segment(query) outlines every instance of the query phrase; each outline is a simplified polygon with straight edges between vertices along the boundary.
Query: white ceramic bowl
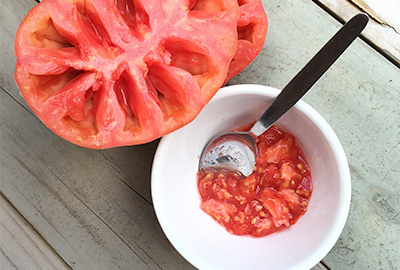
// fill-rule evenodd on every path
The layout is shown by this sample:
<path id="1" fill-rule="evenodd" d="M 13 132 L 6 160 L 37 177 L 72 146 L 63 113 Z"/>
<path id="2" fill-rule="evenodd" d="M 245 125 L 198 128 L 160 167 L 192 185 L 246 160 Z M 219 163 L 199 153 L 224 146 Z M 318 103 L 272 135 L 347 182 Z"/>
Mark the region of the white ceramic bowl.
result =
<path id="1" fill-rule="evenodd" d="M 329 125 L 317 112 L 301 100 L 275 124 L 293 134 L 304 151 L 310 165 L 313 184 L 313 192 L 309 202 L 308 211 L 300 218 L 296 224 L 285 230 L 270 236 L 259 238 L 232 235 L 200 209 L 200 196 L 197 189 L 196 178 L 200 153 L 207 142 L 213 137 L 223 132 L 256 120 L 270 104 L 279 91 L 270 87 L 258 85 L 236 85 L 222 88 L 192 123 L 162 138 L 155 155 L 152 172 L 152 196 L 157 217 L 168 239 L 181 255 L 196 267 L 203 270 L 224 269 L 277 269 L 310 269 L 320 261 L 332 248 L 342 231 L 348 214 L 350 204 L 351 186 L 349 168 L 344 151 L 336 135 Z"/>

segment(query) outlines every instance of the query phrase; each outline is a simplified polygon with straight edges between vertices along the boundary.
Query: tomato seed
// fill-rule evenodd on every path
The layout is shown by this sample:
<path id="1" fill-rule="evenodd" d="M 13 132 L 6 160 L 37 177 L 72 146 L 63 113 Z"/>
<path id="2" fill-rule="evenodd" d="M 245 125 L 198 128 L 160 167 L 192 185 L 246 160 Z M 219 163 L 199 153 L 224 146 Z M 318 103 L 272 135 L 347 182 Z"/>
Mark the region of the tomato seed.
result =
<path id="1" fill-rule="evenodd" d="M 297 168 L 300 168 L 298 169 L 303 170 L 304 167 L 303 164 L 299 163 L 298 165 L 297 163 Z"/>
<path id="2" fill-rule="evenodd" d="M 224 196 L 227 200 L 228 199 L 233 197 L 233 195 L 232 195 L 227 191 L 224 192 Z"/>
<path id="3" fill-rule="evenodd" d="M 251 224 L 255 225 L 256 223 L 260 218 L 257 216 L 251 220 Z"/>

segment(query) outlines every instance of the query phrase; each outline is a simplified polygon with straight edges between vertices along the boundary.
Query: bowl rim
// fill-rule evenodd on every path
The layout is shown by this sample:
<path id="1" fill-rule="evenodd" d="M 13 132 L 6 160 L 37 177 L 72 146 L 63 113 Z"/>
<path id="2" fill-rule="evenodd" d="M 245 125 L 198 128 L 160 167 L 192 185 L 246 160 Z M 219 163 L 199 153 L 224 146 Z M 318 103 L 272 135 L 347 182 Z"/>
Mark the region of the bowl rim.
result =
<path id="1" fill-rule="evenodd" d="M 325 257 L 333 247 L 339 238 L 345 226 L 349 213 L 351 201 L 351 178 L 349 166 L 343 147 L 334 131 L 325 119 L 313 108 L 304 101 L 300 99 L 294 106 L 318 127 L 330 143 L 332 151 L 338 166 L 341 180 L 345 183 L 340 185 L 340 192 L 343 194 L 342 199 L 338 205 L 338 214 L 332 229 L 322 242 L 321 247 L 317 250 L 304 261 L 295 269 L 310 269 Z M 197 258 L 192 258 L 185 248 L 171 238 L 166 225 L 166 217 L 158 211 L 159 202 L 155 190 L 157 190 L 154 178 L 158 165 L 160 161 L 159 154 L 168 145 L 168 141 L 174 136 L 174 132 L 164 136 L 160 141 L 155 154 L 151 174 L 151 193 L 155 212 L 160 225 L 167 238 L 177 251 L 190 263 L 198 269 L 204 269 L 209 266 Z M 279 94 L 280 90 L 270 86 L 255 84 L 237 84 L 235 85 L 225 86 L 221 88 L 203 110 L 216 101 L 234 95 L 242 95 L 246 93 L 256 95 L 268 96 L 273 98 Z M 244 93 L 243 89 L 246 89 Z"/>

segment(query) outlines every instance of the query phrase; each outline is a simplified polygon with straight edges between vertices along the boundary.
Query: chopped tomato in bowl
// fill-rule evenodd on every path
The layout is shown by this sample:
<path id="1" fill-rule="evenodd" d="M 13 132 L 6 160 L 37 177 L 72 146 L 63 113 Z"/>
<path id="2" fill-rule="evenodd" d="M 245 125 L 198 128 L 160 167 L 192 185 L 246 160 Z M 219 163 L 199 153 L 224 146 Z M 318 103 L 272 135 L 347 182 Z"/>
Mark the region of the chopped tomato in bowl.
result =
<path id="1" fill-rule="evenodd" d="M 223 170 L 207 169 L 200 170 L 198 174 L 198 187 L 202 202 L 200 206 L 203 211 L 208 214 L 223 226 L 231 233 L 237 235 L 249 235 L 260 237 L 272 234 L 294 225 L 301 216 L 306 213 L 308 204 L 312 191 L 310 168 L 302 151 L 296 142 L 295 137 L 291 134 L 273 126 L 257 138 L 258 153 L 254 170 L 250 176 L 244 178 L 237 173 L 228 172 Z"/>
<path id="2" fill-rule="evenodd" d="M 205 107 L 194 121 L 182 128 L 162 138 L 155 155 L 152 172 L 152 196 L 156 214 L 163 230 L 174 247 L 191 263 L 200 269 L 310 269 L 320 261 L 332 248 L 342 231 L 349 211 L 351 187 L 349 168 L 343 149 L 333 130 L 319 114 L 304 102 L 300 101 L 275 124 L 283 134 L 265 134 L 267 141 L 264 146 L 260 141 L 258 146 L 264 148 L 259 157 L 256 173 L 243 180 L 235 179 L 234 175 L 221 175 L 217 172 L 206 172 L 198 174 L 199 157 L 205 145 L 213 138 L 221 133 L 247 125 L 259 118 L 280 91 L 270 87 L 258 85 L 233 85 L 221 89 Z M 297 145 L 302 152 L 283 150 L 289 145 Z M 227 224 L 228 231 L 221 223 Z M 249 234 L 250 225 L 254 225 Z M 278 129 L 270 129 L 274 133 Z"/>

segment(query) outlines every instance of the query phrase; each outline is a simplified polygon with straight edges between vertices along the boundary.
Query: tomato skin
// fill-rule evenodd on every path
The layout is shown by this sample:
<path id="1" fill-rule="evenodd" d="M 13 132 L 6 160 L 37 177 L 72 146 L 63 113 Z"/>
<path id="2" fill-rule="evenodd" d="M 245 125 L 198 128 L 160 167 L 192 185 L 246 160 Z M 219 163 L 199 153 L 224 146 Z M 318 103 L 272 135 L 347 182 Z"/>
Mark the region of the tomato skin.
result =
<path id="1" fill-rule="evenodd" d="M 236 25 L 238 17 L 238 6 L 234 1 L 222 0 L 215 6 L 200 6 L 188 1 L 156 0 L 139 1 L 135 0 L 44 0 L 28 13 L 18 29 L 15 40 L 15 52 L 17 59 L 14 78 L 26 102 L 47 127 L 63 138 L 75 144 L 90 148 L 105 148 L 146 143 L 173 131 L 193 120 L 224 82 L 231 60 L 237 50 L 237 38 Z"/>
<path id="2" fill-rule="evenodd" d="M 250 64 L 262 50 L 268 30 L 268 22 L 266 14 L 265 14 L 261 0 L 247 0 L 245 1 L 238 1 L 239 7 L 239 16 L 237 24 L 238 38 L 238 46 L 237 51 L 231 62 L 225 81 L 225 83 L 238 74 Z"/>
<path id="3" fill-rule="evenodd" d="M 198 171 L 198 187 L 202 202 L 200 208 L 225 227 L 228 232 L 238 235 L 249 235 L 260 237 L 272 234 L 292 225 L 307 211 L 308 202 L 312 192 L 312 186 L 310 170 L 303 153 L 297 144 L 295 138 L 292 134 L 283 131 L 274 125 L 257 139 L 258 153 L 254 170 L 251 175 L 243 179 L 238 174 L 208 169 Z"/>

